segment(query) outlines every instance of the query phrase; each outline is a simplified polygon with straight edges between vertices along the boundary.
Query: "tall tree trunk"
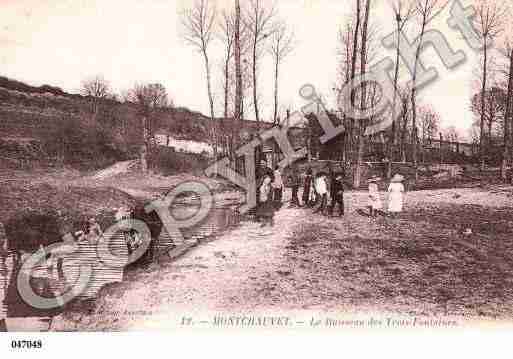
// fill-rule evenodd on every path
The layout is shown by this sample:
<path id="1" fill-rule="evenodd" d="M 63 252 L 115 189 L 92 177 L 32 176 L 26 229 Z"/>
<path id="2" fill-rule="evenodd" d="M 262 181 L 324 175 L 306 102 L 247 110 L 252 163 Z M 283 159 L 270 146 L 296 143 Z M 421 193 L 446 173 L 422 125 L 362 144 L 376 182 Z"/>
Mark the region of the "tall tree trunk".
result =
<path id="1" fill-rule="evenodd" d="M 492 133 L 493 121 L 493 116 L 490 116 L 490 119 L 488 123 L 488 146 L 489 150 L 491 150 L 493 145 Z"/>
<path id="2" fill-rule="evenodd" d="M 273 123 L 277 125 L 278 107 L 278 85 L 279 65 L 279 54 L 275 54 L 275 59 L 274 84 L 274 108 Z"/>
<path id="3" fill-rule="evenodd" d="M 407 158 L 406 157 L 406 138 L 407 130 L 408 118 L 407 113 L 403 113 L 402 118 L 402 122 L 401 139 L 400 144 L 401 160 L 402 162 L 406 162 Z"/>
<path id="4" fill-rule="evenodd" d="M 240 30 L 241 15 L 240 4 L 240 0 L 235 0 L 235 50 L 234 54 L 235 60 L 236 86 L 235 93 L 235 106 L 234 117 L 237 124 L 234 128 L 237 126 L 238 130 L 235 134 L 231 135 L 233 139 L 241 133 L 242 129 L 242 118 L 243 120 L 242 111 L 242 80 L 241 57 Z"/>
<path id="5" fill-rule="evenodd" d="M 423 16 L 421 32 L 419 39 L 419 43 L 416 52 L 414 67 L 412 83 L 411 97 L 412 113 L 412 137 L 411 141 L 413 145 L 412 152 L 412 159 L 415 172 L 415 180 L 419 179 L 418 178 L 418 172 L 417 149 L 417 138 L 416 134 L 417 130 L 417 125 L 416 121 L 417 117 L 416 98 L 416 84 L 418 64 L 423 41 L 424 34 L 427 21 L 427 12 Z"/>
<path id="6" fill-rule="evenodd" d="M 229 57 L 228 55 L 224 65 L 225 67 L 224 71 L 225 77 L 224 82 L 224 111 L 223 113 L 224 121 L 228 118 L 228 114 L 229 80 Z M 231 157 L 231 153 L 230 149 L 232 145 L 233 138 L 225 133 L 225 129 L 220 129 L 220 133 L 222 131 L 224 139 L 223 143 L 225 147 L 223 154 L 227 154 Z"/>
<path id="7" fill-rule="evenodd" d="M 345 129 L 344 135 L 343 154 L 343 159 L 345 166 L 347 163 L 351 157 L 350 154 L 350 142 L 352 135 L 351 121 L 347 114 L 347 108 L 342 108 L 343 117 L 343 121 Z M 346 47 L 346 56 L 345 81 L 344 85 L 348 84 L 351 79 L 351 70 L 350 66 L 351 62 L 351 57 L 349 37 L 350 32 L 348 28 L 347 35 L 347 40 L 345 45 Z"/>
<path id="8" fill-rule="evenodd" d="M 487 53 L 488 47 L 487 42 L 485 37 L 483 52 L 484 53 L 483 66 L 482 86 L 481 93 L 481 107 L 480 130 L 480 138 L 479 143 L 480 150 L 479 148 L 480 154 L 480 168 L 483 172 L 485 168 L 485 160 L 484 155 L 485 157 L 484 144 L 484 133 L 485 111 L 485 100 L 487 80 Z"/>
<path id="9" fill-rule="evenodd" d="M 207 80 L 207 87 L 209 100 L 211 120 L 211 125 L 212 131 L 211 131 L 213 139 L 213 146 L 214 158 L 217 160 L 218 141 L 214 110 L 214 106 L 212 90 L 211 85 L 211 74 L 210 72 L 209 59 L 205 49 L 203 53 L 205 64 Z"/>
<path id="10" fill-rule="evenodd" d="M 361 5 L 360 0 L 356 0 L 357 11 L 356 14 L 356 24 L 354 29 L 353 40 L 353 49 L 351 63 L 351 88 L 354 89 L 354 81 L 356 74 L 356 66 L 358 46 L 358 40 L 360 24 Z M 355 104 L 355 91 L 351 91 L 350 100 L 351 101 L 350 108 L 352 109 Z M 353 116 L 351 114 L 350 122 L 351 120 L 351 130 L 353 133 L 354 125 L 355 121 Z M 353 176 L 353 183 L 356 177 L 356 172 L 359 171 L 355 163 L 355 166 Z M 350 136 L 351 143 L 352 145 L 353 136 Z"/>
<path id="11" fill-rule="evenodd" d="M 510 154 L 510 148 L 509 143 L 513 134 L 511 133 L 512 113 L 511 103 L 513 94 L 513 47 L 509 54 L 509 61 L 510 59 L 508 78 L 508 86 L 506 100 L 506 109 L 504 119 L 504 143 L 503 156 L 501 166 L 501 177 L 505 182 L 507 178 L 507 172 L 508 162 Z"/>
<path id="12" fill-rule="evenodd" d="M 228 118 L 228 111 L 229 83 L 229 57 L 228 55 L 224 65 L 225 67 L 224 76 L 225 74 L 224 83 L 224 119 Z"/>
<path id="13" fill-rule="evenodd" d="M 397 119 L 398 115 L 396 112 L 397 95 L 398 87 L 399 63 L 400 59 L 401 21 L 400 14 L 397 14 L 396 19 L 398 40 L 396 52 L 396 58 L 394 74 L 394 92 L 393 96 L 392 119 L 392 133 L 389 145 L 388 152 L 388 159 L 387 178 L 391 179 L 392 173 L 392 164 L 394 160 L 394 149 L 397 145 L 398 140 L 399 126 Z"/>
<path id="14" fill-rule="evenodd" d="M 366 123 L 369 119 L 363 119 L 359 121 L 358 128 L 358 141 L 357 154 L 356 169 L 354 179 L 354 184 L 355 188 L 359 188 L 361 180 L 361 168 L 363 160 L 364 144 L 364 135 L 365 131 Z M 370 9 L 370 0 L 366 0 L 363 28 L 362 29 L 362 35 L 360 59 L 360 69 L 362 75 L 366 72 L 367 54 L 367 37 L 368 25 Z M 366 108 L 367 92 L 366 94 L 367 87 L 365 83 L 362 85 L 361 106 L 362 109 Z"/>
<path id="15" fill-rule="evenodd" d="M 252 64 L 253 87 L 253 98 L 254 104 L 255 118 L 257 122 L 257 129 L 259 132 L 260 128 L 260 119 L 258 106 L 257 95 L 257 52 L 257 37 L 256 33 L 254 39 L 253 43 Z"/>
<path id="16" fill-rule="evenodd" d="M 439 170 L 441 171 L 442 166 L 443 162 L 443 136 L 441 132 L 439 133 L 440 147 L 440 155 L 439 157 L 440 161 L 440 165 Z"/>

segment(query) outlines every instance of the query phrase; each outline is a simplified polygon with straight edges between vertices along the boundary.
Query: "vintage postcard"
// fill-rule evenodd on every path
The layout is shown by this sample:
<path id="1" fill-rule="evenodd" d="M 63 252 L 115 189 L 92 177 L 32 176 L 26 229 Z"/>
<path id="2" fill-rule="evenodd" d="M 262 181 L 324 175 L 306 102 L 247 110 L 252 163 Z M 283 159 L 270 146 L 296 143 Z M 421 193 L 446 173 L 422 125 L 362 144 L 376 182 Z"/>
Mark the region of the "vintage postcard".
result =
<path id="1" fill-rule="evenodd" d="M 389 331 L 463 331 L 470 328 L 512 328 L 513 321 L 513 33 L 510 2 L 485 0 L 93 0 L 3 0 L 0 10 L 0 332 L 106 332 L 198 330 L 342 332 Z M 39 348 L 41 341 L 12 340 L 12 350 Z"/>

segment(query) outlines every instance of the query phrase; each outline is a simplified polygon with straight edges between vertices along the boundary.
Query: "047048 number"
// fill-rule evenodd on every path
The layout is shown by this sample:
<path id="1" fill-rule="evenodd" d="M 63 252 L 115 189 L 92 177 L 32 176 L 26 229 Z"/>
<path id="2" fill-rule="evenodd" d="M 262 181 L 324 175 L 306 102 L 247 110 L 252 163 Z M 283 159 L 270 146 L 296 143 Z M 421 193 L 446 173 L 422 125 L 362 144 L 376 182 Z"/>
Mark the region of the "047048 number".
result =
<path id="1" fill-rule="evenodd" d="M 12 349 L 41 349 L 42 347 L 42 340 L 13 340 L 12 339 L 11 344 Z"/>

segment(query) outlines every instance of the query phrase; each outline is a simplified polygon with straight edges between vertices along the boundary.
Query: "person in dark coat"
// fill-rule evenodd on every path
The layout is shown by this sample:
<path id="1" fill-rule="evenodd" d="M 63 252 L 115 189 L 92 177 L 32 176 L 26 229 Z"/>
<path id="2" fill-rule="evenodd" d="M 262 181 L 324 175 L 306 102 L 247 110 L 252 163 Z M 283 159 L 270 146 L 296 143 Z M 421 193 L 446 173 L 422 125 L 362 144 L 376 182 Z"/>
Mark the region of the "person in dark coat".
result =
<path id="1" fill-rule="evenodd" d="M 309 206 L 310 204 L 310 195 L 311 187 L 313 183 L 313 177 L 312 175 L 313 173 L 311 168 L 309 168 L 306 173 L 304 183 L 302 199 L 303 201 L 303 206 Z"/>
<path id="2" fill-rule="evenodd" d="M 337 204 L 339 205 L 339 216 L 344 216 L 344 188 L 343 177 L 342 173 L 333 173 L 332 176 L 330 190 L 331 201 L 331 205 L 329 209 L 330 216 L 334 216 L 334 211 Z"/>

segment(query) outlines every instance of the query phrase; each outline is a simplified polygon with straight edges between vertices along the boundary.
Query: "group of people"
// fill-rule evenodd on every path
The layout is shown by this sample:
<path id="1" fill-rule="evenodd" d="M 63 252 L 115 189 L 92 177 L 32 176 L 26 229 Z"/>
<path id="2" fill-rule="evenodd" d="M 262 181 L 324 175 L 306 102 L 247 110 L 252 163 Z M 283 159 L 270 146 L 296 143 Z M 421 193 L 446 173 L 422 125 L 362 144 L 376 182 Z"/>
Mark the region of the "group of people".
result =
<path id="1" fill-rule="evenodd" d="M 395 218 L 402 211 L 403 207 L 404 196 L 405 188 L 403 183 L 404 177 L 399 174 L 395 174 L 390 181 L 387 191 L 388 193 L 388 211 L 389 215 Z M 368 207 L 370 216 L 374 217 L 378 214 L 383 213 L 383 206 L 380 195 L 378 184 L 382 179 L 376 176 L 372 176 L 368 181 L 369 182 L 368 191 L 369 200 Z"/>
<path id="2" fill-rule="evenodd" d="M 333 216 L 337 205 L 339 217 L 344 215 L 344 190 L 345 186 L 344 181 L 344 174 L 341 172 L 334 172 L 330 171 L 330 173 L 320 172 L 314 177 L 312 169 L 308 169 L 304 177 L 303 185 L 302 204 L 300 202 L 298 196 L 294 197 L 294 194 L 291 204 L 292 206 L 313 208 L 318 206 L 313 212 L 325 214 L 326 209 Z M 331 203 L 328 209 L 328 193 L 331 200 Z M 292 177 L 296 177 L 298 172 L 292 171 Z M 293 186 L 293 193 L 298 191 L 298 187 L 295 191 Z"/>
<path id="3" fill-rule="evenodd" d="M 287 185 L 292 191 L 290 206 L 295 207 L 315 208 L 313 213 L 334 216 L 338 206 L 338 216 L 344 216 L 344 203 L 345 177 L 343 172 L 335 172 L 330 169 L 329 173 L 319 172 L 314 176 L 312 169 L 308 168 L 304 174 L 300 175 L 298 169 L 294 167 L 287 178 Z M 285 186 L 280 168 L 276 166 L 273 172 L 263 161 L 257 171 L 257 205 L 256 216 L 263 226 L 274 226 L 274 214 L 282 205 L 283 191 Z M 402 212 L 405 188 L 403 184 L 404 176 L 397 174 L 392 178 L 388 187 L 388 213 L 393 217 Z M 384 212 L 378 185 L 382 178 L 373 175 L 368 181 L 368 202 L 369 216 L 374 217 Z M 300 199 L 299 193 L 301 186 L 304 190 Z"/>
<path id="4" fill-rule="evenodd" d="M 275 211 L 281 208 L 284 188 L 284 184 L 280 168 L 276 165 L 274 171 L 267 167 L 265 162 L 262 160 L 256 177 L 257 183 L 257 202 L 258 204 L 256 214 L 257 219 L 260 220 L 262 227 L 267 225 L 274 226 L 274 215 Z"/>

